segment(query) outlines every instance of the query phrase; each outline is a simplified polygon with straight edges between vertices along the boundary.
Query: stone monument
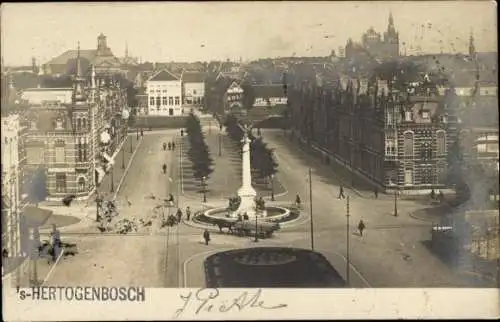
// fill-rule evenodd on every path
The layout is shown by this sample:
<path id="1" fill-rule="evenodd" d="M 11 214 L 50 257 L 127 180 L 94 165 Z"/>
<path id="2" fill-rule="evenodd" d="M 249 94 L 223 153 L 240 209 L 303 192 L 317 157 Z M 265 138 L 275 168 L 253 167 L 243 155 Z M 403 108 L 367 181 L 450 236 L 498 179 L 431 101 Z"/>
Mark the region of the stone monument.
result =
<path id="1" fill-rule="evenodd" d="M 237 193 L 241 200 L 241 202 L 238 208 L 231 216 L 237 217 L 239 215 L 244 216 L 244 214 L 251 218 L 257 216 L 261 217 L 265 217 L 267 211 L 259 212 L 256 211 L 255 198 L 257 194 L 255 190 L 252 186 L 251 170 L 250 155 L 250 143 L 251 141 L 248 136 L 248 128 L 246 127 L 242 130 L 244 130 L 244 135 L 242 141 L 243 145 L 242 150 L 242 185 Z"/>

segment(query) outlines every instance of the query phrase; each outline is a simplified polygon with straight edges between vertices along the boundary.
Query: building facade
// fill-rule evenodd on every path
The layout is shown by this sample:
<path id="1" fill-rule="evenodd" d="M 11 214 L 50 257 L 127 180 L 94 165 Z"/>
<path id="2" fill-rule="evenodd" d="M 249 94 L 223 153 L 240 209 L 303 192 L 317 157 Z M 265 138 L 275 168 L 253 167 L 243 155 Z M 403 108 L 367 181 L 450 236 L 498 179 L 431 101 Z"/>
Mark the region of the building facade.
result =
<path id="1" fill-rule="evenodd" d="M 21 256 L 20 217 L 23 205 L 22 190 L 22 167 L 23 161 L 21 151 L 21 126 L 19 116 L 15 115 L 6 117 L 2 117 L 1 122 L 2 126 L 1 131 L 2 185 L 2 245 L 3 257 L 17 257 Z"/>
<path id="2" fill-rule="evenodd" d="M 380 80 L 356 79 L 339 73 L 325 74 L 320 78 L 313 74 L 311 67 L 309 73 L 299 70 L 290 74 L 293 80 L 288 91 L 291 125 L 294 136 L 322 151 L 326 160 L 338 163 L 365 178 L 380 189 L 388 191 L 397 190 L 412 194 L 427 193 L 434 189 L 444 189 L 446 185 L 445 177 L 447 165 L 446 161 L 447 145 L 447 128 L 443 116 L 442 98 L 432 94 L 426 89 L 435 85 L 419 82 L 421 88 L 407 92 L 398 91 L 386 81 Z"/>
<path id="3" fill-rule="evenodd" d="M 287 97 L 283 89 L 283 85 L 279 84 L 280 85 L 252 85 L 253 91 L 254 97 L 255 95 L 255 100 L 253 106 L 256 107 L 270 107 L 282 106 L 287 104 Z"/>
<path id="4" fill-rule="evenodd" d="M 147 83 L 148 105 L 149 108 L 148 113 L 149 115 L 170 116 L 179 116 L 184 114 L 184 110 L 182 105 L 183 97 L 182 82 L 180 78 L 166 70 L 163 70 L 158 72 L 149 79 Z"/>
<path id="5" fill-rule="evenodd" d="M 73 89 L 57 89 L 52 92 L 48 89 L 39 92 L 42 96 L 28 95 L 29 99 L 24 101 L 26 111 L 23 120 L 27 128 L 27 133 L 25 137 L 26 159 L 26 170 L 40 182 L 32 183 L 34 187 L 45 187 L 48 200 L 60 200 L 69 194 L 73 194 L 80 199 L 85 199 L 94 191 L 110 166 L 111 156 L 124 137 L 122 112 L 126 104 L 126 93 L 119 88 L 119 83 L 108 77 L 96 77 L 95 66 L 92 70 L 90 84 L 82 75 L 80 57 L 77 53 L 77 66 Z M 36 203 L 45 199 L 43 195 L 36 197 Z M 68 96 L 72 97 L 70 103 L 66 100 Z M 48 96 L 53 99 L 47 100 Z"/>
<path id="6" fill-rule="evenodd" d="M 181 76 L 183 88 L 183 105 L 187 107 L 200 107 L 204 106 L 205 96 L 205 80 L 207 76 L 206 73 L 198 72 L 184 71 Z"/>

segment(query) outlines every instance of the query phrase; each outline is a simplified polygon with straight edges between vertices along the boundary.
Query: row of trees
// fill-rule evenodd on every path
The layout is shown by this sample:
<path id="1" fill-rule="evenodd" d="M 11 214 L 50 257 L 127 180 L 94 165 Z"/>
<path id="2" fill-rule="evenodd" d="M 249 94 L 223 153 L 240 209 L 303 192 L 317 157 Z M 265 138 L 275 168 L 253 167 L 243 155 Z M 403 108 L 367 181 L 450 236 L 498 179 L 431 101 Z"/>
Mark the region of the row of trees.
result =
<path id="1" fill-rule="evenodd" d="M 206 144 L 204 136 L 201 125 L 199 119 L 195 115 L 191 113 L 187 119 L 186 124 L 186 129 L 190 146 L 188 152 L 188 156 L 192 164 L 193 174 L 196 179 L 201 180 L 207 177 L 212 173 L 213 169 L 211 168 L 213 161 L 210 156 L 208 147 Z"/>
<path id="2" fill-rule="evenodd" d="M 276 173 L 278 165 L 273 158 L 273 150 L 267 147 L 267 144 L 263 141 L 261 137 L 255 137 L 252 133 L 248 133 L 251 140 L 250 148 L 251 156 L 251 166 L 258 178 L 268 178 Z M 243 130 L 239 125 L 239 120 L 233 115 L 228 115 L 225 122 L 226 130 L 230 138 L 239 143 L 240 148 L 242 146 Z"/>

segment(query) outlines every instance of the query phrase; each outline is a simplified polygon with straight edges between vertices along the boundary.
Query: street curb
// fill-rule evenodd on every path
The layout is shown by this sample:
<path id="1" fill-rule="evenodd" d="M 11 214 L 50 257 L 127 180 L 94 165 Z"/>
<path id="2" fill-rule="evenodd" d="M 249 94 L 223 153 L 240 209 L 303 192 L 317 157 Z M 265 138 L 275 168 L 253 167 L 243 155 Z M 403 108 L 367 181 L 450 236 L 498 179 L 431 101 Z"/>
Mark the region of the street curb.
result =
<path id="1" fill-rule="evenodd" d="M 352 191 L 361 198 L 366 199 L 373 199 L 365 195 L 365 193 L 362 193 L 357 189 L 353 187 L 349 184 L 346 184 L 344 180 L 342 179 L 337 175 L 335 173 L 332 169 L 329 169 L 331 173 L 331 175 L 345 187 Z M 288 146 L 289 145 L 305 154 L 307 152 L 300 146 L 296 147 L 298 146 L 293 145 L 291 141 L 286 136 L 284 140 Z M 324 166 L 316 157 L 312 156 L 313 162 L 320 165 Z M 311 144 L 311 148 L 316 150 L 321 151 L 321 149 L 319 149 L 315 146 Z M 303 142 L 301 143 L 305 144 L 307 143 Z"/>
<path id="2" fill-rule="evenodd" d="M 143 139 L 141 138 L 135 148 L 133 152 L 125 170 L 124 171 L 119 183 L 113 196 L 112 200 L 116 200 L 116 198 L 123 183 L 127 175 L 133 161 L 134 161 L 135 155 L 143 141 Z M 129 136 L 131 140 L 133 139 L 132 136 Z M 124 149 L 122 153 L 125 153 Z M 123 144 L 122 147 L 123 149 Z"/>

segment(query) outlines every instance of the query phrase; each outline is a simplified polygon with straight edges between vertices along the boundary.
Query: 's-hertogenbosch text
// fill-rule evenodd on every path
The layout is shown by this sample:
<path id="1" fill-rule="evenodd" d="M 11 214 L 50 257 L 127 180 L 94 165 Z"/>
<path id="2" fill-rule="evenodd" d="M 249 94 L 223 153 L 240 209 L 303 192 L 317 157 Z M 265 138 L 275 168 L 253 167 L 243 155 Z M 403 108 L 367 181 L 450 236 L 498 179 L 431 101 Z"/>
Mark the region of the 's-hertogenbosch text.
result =
<path id="1" fill-rule="evenodd" d="M 60 301 L 122 301 L 141 302 L 145 301 L 145 287 L 94 287 L 78 286 L 74 287 L 58 286 L 48 286 L 46 287 L 33 287 L 19 290 L 18 295 L 20 300 L 25 300 Z"/>

